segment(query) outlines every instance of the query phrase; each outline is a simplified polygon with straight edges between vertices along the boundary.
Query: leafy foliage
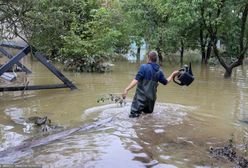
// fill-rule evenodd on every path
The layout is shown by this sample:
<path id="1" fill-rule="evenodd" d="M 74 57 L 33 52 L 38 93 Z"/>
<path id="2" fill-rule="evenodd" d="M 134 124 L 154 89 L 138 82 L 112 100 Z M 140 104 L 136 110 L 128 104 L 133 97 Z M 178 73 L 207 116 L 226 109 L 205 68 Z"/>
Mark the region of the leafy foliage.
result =
<path id="1" fill-rule="evenodd" d="M 111 3 L 105 4 L 105 2 L 94 0 L 89 1 L 87 0 L 56 0 L 52 1 L 46 0 L 34 0 L 31 4 L 31 8 L 24 13 L 21 18 L 19 15 L 15 17 L 20 19 L 20 22 L 15 22 L 15 25 L 20 25 L 16 30 L 21 30 L 19 35 L 24 35 L 27 39 L 27 41 L 47 54 L 51 59 L 58 58 L 63 61 L 72 63 L 66 65 L 72 65 L 70 69 L 84 70 L 89 71 L 97 71 L 99 64 L 109 60 L 115 55 L 115 52 L 124 52 L 129 44 L 129 39 L 127 37 L 125 28 L 121 21 L 123 16 L 118 1 L 111 1 Z M 12 13 L 19 9 L 18 5 L 28 6 L 29 1 L 17 1 L 13 0 L 7 4 L 15 9 Z M 15 36 L 18 34 L 10 32 Z M 10 13 L 9 18 L 13 19 Z"/>
<path id="2" fill-rule="evenodd" d="M 116 8 L 112 8 L 100 7 L 96 9 L 91 10 L 89 14 L 89 20 L 85 23 L 79 22 L 76 16 L 74 17 L 70 27 L 71 27 L 68 34 L 62 37 L 64 44 L 63 48 L 61 49 L 61 53 L 66 56 L 73 59 L 75 65 L 75 58 L 79 64 L 80 65 L 76 65 L 78 70 L 85 71 L 94 71 L 100 69 L 97 67 L 113 56 L 115 52 L 120 51 L 122 46 L 129 45 L 128 40 L 125 36 L 126 36 L 124 31 L 122 31 L 122 26 L 121 22 L 122 16 L 118 9 L 118 5 Z"/>

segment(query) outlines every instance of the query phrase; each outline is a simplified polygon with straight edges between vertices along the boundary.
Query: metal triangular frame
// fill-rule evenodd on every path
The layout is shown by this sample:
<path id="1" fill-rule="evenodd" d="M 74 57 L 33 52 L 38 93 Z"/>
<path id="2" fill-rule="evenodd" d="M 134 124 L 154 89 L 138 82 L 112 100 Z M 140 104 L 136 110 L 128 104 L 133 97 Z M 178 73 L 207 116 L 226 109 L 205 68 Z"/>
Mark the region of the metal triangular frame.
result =
<path id="1" fill-rule="evenodd" d="M 32 46 L 28 45 L 24 46 L 18 45 L 14 43 L 5 42 L 1 42 L 3 43 L 0 43 L 0 52 L 4 55 L 10 59 L 10 60 L 0 67 L 0 76 L 14 65 L 16 64 L 17 66 L 21 67 L 23 71 L 27 73 L 31 73 L 31 71 L 19 62 L 22 58 L 26 56 L 31 52 L 37 59 L 40 62 L 47 68 L 58 78 L 64 83 L 62 84 L 43 85 L 23 86 L 18 86 L 4 87 L 0 87 L 0 92 L 7 91 L 13 91 L 34 90 L 51 89 L 64 88 L 77 89 L 77 87 L 68 79 L 57 69 L 50 63 L 49 62 L 43 54 L 37 50 Z M 20 52 L 13 56 L 7 51 L 2 47 L 14 48 L 15 49 L 20 49 Z"/>

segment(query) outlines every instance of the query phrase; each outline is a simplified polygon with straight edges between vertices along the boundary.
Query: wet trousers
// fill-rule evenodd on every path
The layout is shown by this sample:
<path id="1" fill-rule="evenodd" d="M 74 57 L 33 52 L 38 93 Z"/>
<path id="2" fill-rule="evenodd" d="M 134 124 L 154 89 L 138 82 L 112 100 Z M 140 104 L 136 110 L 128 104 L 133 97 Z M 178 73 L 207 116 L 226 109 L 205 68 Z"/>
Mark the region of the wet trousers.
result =
<path id="1" fill-rule="evenodd" d="M 155 102 L 157 100 L 152 100 L 146 97 L 136 93 L 133 100 L 132 104 L 131 109 L 130 117 L 138 117 L 142 112 L 147 113 L 152 113 L 154 108 Z"/>

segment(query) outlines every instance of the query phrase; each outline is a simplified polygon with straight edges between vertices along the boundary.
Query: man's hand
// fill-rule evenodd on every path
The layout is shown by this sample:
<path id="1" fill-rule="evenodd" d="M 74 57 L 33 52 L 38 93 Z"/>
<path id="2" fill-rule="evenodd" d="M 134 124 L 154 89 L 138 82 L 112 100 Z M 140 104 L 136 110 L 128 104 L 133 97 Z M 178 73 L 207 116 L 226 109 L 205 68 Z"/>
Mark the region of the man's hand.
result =
<path id="1" fill-rule="evenodd" d="M 173 72 L 167 79 L 168 82 L 172 81 L 173 77 L 178 75 L 178 74 L 181 72 L 177 70 Z"/>
<path id="2" fill-rule="evenodd" d="M 172 73 L 173 77 L 178 75 L 178 74 L 181 72 L 177 70 Z"/>
<path id="3" fill-rule="evenodd" d="M 127 97 L 128 91 L 125 89 L 122 95 L 122 98 L 125 99 Z"/>
<path id="4" fill-rule="evenodd" d="M 133 80 L 132 80 L 128 87 L 125 89 L 122 95 L 122 98 L 125 99 L 127 95 L 129 90 L 133 88 L 133 87 L 137 85 L 138 81 L 135 79 Z"/>

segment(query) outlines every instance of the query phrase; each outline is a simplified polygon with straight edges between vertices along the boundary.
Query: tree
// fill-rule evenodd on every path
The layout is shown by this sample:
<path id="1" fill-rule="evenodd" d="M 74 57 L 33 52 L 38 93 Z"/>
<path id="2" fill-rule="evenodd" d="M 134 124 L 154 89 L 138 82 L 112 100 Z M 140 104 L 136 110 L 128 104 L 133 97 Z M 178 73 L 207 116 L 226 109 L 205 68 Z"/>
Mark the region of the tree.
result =
<path id="1" fill-rule="evenodd" d="M 144 41 L 145 35 L 145 30 L 146 30 L 144 26 L 148 23 L 147 22 L 142 16 L 144 15 L 144 11 L 142 7 L 140 5 L 140 1 L 135 1 L 127 0 L 122 4 L 122 8 L 124 13 L 125 18 L 124 23 L 126 25 L 128 33 L 128 38 L 129 38 L 131 43 L 135 43 L 137 47 L 136 57 L 138 62 L 140 62 L 140 55 L 141 47 Z"/>
<path id="2" fill-rule="evenodd" d="M 209 32 L 213 48 L 214 53 L 221 65 L 225 68 L 225 72 L 224 77 L 231 77 L 232 72 L 233 68 L 243 64 L 244 57 L 248 48 L 248 44 L 247 40 L 248 38 L 247 27 L 248 3 L 245 1 L 239 0 L 241 1 L 233 1 L 231 0 L 227 1 L 202 1 L 208 4 L 207 12 L 204 16 L 204 24 Z M 219 39 L 223 43 L 222 51 L 216 46 Z"/>
<path id="3" fill-rule="evenodd" d="M 144 41 L 149 45 L 150 49 L 156 49 L 158 53 L 160 63 L 161 61 L 162 63 L 163 59 L 162 52 L 163 54 L 163 52 L 161 48 L 164 44 L 164 39 L 163 35 L 165 23 L 167 22 L 167 19 L 165 15 L 161 15 L 157 9 L 157 6 L 163 5 L 163 1 L 135 0 L 129 0 L 125 1 L 124 9 L 126 12 L 129 18 L 130 32 L 130 36 L 131 38 L 138 46 L 142 44 L 142 41 Z"/>
<path id="4" fill-rule="evenodd" d="M 24 40 L 34 46 L 46 53 L 51 59 L 61 60 L 67 62 L 76 63 L 72 68 L 79 70 L 93 71 L 98 70 L 102 71 L 100 65 L 103 61 L 108 60 L 118 52 L 123 52 L 129 44 L 129 40 L 126 36 L 126 26 L 123 25 L 121 21 L 123 16 L 119 1 L 83 0 L 76 0 L 72 1 L 68 0 L 35 0 L 30 3 L 29 1 L 25 0 L 24 1 L 16 0 L 6 1 L 2 0 L 0 7 L 0 17 L 2 25 L 2 35 L 6 35 L 6 31 L 14 37 L 19 36 L 24 36 Z"/>
<path id="5" fill-rule="evenodd" d="M 30 12 L 32 10 L 34 2 L 32 0 L 31 2 L 27 0 L 1 0 L 0 3 L 0 24 L 1 22 L 0 30 L 1 38 L 4 39 L 12 39 L 16 37 L 19 37 L 24 39 L 25 40 L 23 37 L 25 28 L 27 21 L 28 18 L 26 17 L 28 12 Z"/>
<path id="6" fill-rule="evenodd" d="M 186 0 L 168 0 L 163 11 L 163 13 L 167 13 L 168 21 L 167 26 L 165 30 L 166 35 L 165 37 L 166 41 L 166 45 L 167 51 L 171 52 L 175 52 L 179 51 L 180 53 L 180 64 L 183 65 L 184 50 L 187 49 L 194 49 L 198 46 L 197 41 L 198 35 L 196 34 L 198 27 L 197 23 L 198 19 L 198 17 L 194 7 L 195 6 L 194 2 L 190 2 Z"/>
<path id="7" fill-rule="evenodd" d="M 73 59 L 72 63 L 79 63 L 77 68 L 81 68 L 81 70 L 85 71 L 93 71 L 97 69 L 97 64 L 101 63 L 110 58 L 110 55 L 120 48 L 118 48 L 120 39 L 123 39 L 123 35 L 119 28 L 123 26 L 119 24 L 122 17 L 118 10 L 110 8 L 101 7 L 91 11 L 90 15 L 91 19 L 87 23 L 83 24 L 77 21 L 76 17 L 71 25 L 71 30 L 70 28 L 69 34 L 63 37 L 64 42 L 64 46 L 61 51 L 64 55 L 68 56 Z M 88 65 L 85 67 L 81 65 Z"/>

